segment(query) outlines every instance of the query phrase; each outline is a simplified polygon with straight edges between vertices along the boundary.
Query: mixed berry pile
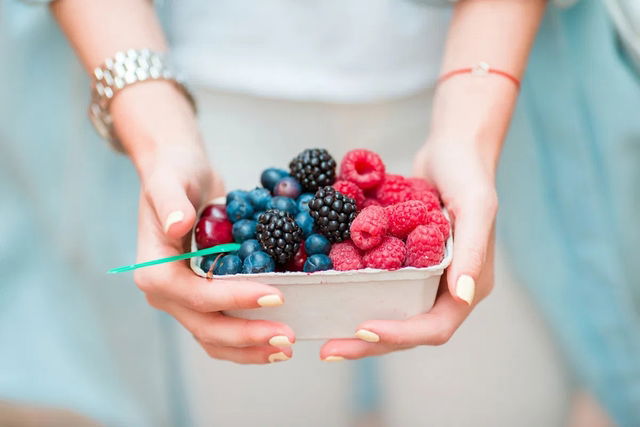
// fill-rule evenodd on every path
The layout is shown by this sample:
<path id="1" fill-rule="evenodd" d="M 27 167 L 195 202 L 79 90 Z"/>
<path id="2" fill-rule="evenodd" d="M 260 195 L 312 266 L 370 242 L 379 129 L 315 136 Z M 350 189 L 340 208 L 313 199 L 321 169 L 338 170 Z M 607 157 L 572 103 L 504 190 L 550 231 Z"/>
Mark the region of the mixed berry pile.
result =
<path id="1" fill-rule="evenodd" d="M 325 149 L 307 149 L 290 161 L 289 170 L 270 168 L 263 171 L 260 178 L 261 186 L 249 191 L 235 190 L 227 194 L 226 205 L 209 205 L 203 211 L 195 229 L 195 238 L 198 249 L 234 242 L 242 244 L 236 253 L 203 257 L 201 269 L 214 275 L 251 274 L 278 271 L 302 271 L 310 273 L 332 269 L 342 271 L 370 268 L 393 270 L 406 266 L 428 267 L 442 262 L 450 229 L 449 222 L 442 212 L 438 192 L 424 180 L 388 174 L 380 156 L 371 151 L 360 149 L 348 152 L 339 165 Z"/>

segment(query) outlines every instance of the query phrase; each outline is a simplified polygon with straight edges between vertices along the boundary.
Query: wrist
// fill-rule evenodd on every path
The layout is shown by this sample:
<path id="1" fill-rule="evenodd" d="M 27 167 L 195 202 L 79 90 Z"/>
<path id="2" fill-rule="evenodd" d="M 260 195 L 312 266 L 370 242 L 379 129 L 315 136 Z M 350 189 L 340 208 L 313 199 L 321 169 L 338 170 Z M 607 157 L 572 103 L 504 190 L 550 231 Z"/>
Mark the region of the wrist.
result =
<path id="1" fill-rule="evenodd" d="M 204 152 L 202 142 L 199 134 L 197 122 L 193 109 L 183 94 L 175 86 L 172 82 L 163 80 L 148 81 L 128 87 L 117 95 L 112 101 L 110 111 L 113 119 L 115 131 L 125 150 L 142 176 L 158 162 L 165 155 L 179 155 L 189 151 Z"/>
<path id="2" fill-rule="evenodd" d="M 512 82 L 497 76 L 478 77 L 461 75 L 438 87 L 435 97 L 429 139 L 430 143 L 447 145 L 450 149 L 458 146 L 464 150 L 471 150 L 481 156 L 486 164 L 496 167 L 503 141 L 506 136 L 517 98 L 517 91 Z"/>
<path id="3" fill-rule="evenodd" d="M 444 167 L 448 168 L 452 167 L 462 173 L 470 162 L 482 170 L 489 181 L 493 182 L 495 179 L 500 153 L 500 145 L 485 140 L 471 139 L 464 139 L 443 135 L 430 135 L 421 149 L 422 156 L 432 168 Z"/>

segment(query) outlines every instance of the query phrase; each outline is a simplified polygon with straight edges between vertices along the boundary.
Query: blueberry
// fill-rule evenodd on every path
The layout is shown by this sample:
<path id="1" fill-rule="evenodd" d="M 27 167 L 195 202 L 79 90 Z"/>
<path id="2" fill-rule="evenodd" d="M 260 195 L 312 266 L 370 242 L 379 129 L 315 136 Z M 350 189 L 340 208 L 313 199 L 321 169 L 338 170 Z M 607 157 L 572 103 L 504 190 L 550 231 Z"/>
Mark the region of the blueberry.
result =
<path id="1" fill-rule="evenodd" d="M 241 190 L 233 190 L 227 194 L 226 201 L 226 205 L 228 205 L 234 200 L 240 199 L 244 199 L 248 200 L 249 193 L 247 191 Z"/>
<path id="2" fill-rule="evenodd" d="M 251 254 L 255 252 L 263 250 L 259 242 L 255 239 L 250 239 L 244 241 L 241 245 L 239 251 L 238 249 L 237 255 L 243 260 Z"/>
<path id="3" fill-rule="evenodd" d="M 314 198 L 314 194 L 310 193 L 303 193 L 298 197 L 297 202 L 298 209 L 300 212 L 305 211 L 309 211 L 308 203 Z"/>
<path id="4" fill-rule="evenodd" d="M 326 255 L 322 254 L 315 254 L 308 257 L 304 265 L 303 270 L 305 272 L 312 272 L 329 270 L 333 268 L 332 260 Z"/>
<path id="5" fill-rule="evenodd" d="M 260 273 L 271 272 L 275 271 L 275 262 L 269 255 L 262 251 L 257 251 L 250 254 L 244 261 L 242 269 L 242 273 L 247 274 L 253 274 Z"/>
<path id="6" fill-rule="evenodd" d="M 303 232 L 303 236 L 306 237 L 312 234 L 314 226 L 314 221 L 308 212 L 302 211 L 296 215 L 295 220 L 298 225 L 299 225 Z"/>
<path id="7" fill-rule="evenodd" d="M 268 168 L 262 172 L 261 177 L 261 182 L 262 186 L 270 191 L 272 191 L 279 180 L 289 175 L 287 171 L 281 169 L 273 168 Z"/>
<path id="8" fill-rule="evenodd" d="M 218 256 L 218 254 L 214 254 L 212 255 L 204 256 L 201 262 L 200 263 L 200 267 L 206 274 L 210 271 L 212 266 L 214 262 Z"/>
<path id="9" fill-rule="evenodd" d="M 321 254 L 328 254 L 331 248 L 331 244 L 328 239 L 324 236 L 320 234 L 311 234 L 306 238 L 305 243 L 305 250 L 308 255 Z"/>
<path id="10" fill-rule="evenodd" d="M 274 196 L 282 196 L 291 198 L 296 199 L 302 192 L 302 188 L 299 182 L 294 178 L 289 176 L 280 179 L 274 188 L 273 192 Z"/>
<path id="11" fill-rule="evenodd" d="M 235 242 L 241 243 L 249 239 L 255 238 L 256 232 L 256 228 L 257 222 L 253 220 L 246 219 L 242 219 L 234 223 L 232 228 L 232 232 L 233 236 Z"/>
<path id="12" fill-rule="evenodd" d="M 248 193 L 248 197 L 251 203 L 255 210 L 259 211 L 263 211 L 267 209 L 268 204 L 271 199 L 271 194 L 269 190 L 265 188 L 256 188 Z"/>
<path id="13" fill-rule="evenodd" d="M 214 270 L 214 275 L 226 275 L 235 274 L 239 273 L 242 267 L 242 260 L 236 255 L 226 255 L 219 260 Z"/>
<path id="14" fill-rule="evenodd" d="M 298 213 L 298 209 L 296 203 L 293 199 L 286 197 L 280 196 L 276 196 L 271 199 L 271 201 L 269 205 L 269 209 L 276 209 L 284 211 L 289 213 L 294 216 Z"/>
<path id="15" fill-rule="evenodd" d="M 247 198 L 240 197 L 233 200 L 228 204 L 226 209 L 228 218 L 231 222 L 236 222 L 241 219 L 247 219 L 253 217 L 253 208 L 251 204 Z"/>

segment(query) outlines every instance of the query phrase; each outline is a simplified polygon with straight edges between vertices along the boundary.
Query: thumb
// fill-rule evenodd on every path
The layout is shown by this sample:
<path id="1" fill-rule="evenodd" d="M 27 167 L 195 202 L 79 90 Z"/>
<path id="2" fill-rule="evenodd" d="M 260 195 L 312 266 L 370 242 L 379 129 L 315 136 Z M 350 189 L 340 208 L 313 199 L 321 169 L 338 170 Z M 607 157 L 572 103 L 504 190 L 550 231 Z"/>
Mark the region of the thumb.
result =
<path id="1" fill-rule="evenodd" d="M 456 299 L 472 306 L 476 293 L 476 285 L 482 273 L 487 257 L 489 245 L 493 242 L 493 232 L 497 202 L 492 199 L 483 201 L 479 203 L 468 203 L 461 206 L 458 212 L 454 212 L 454 246 L 452 262 L 447 271 L 447 278 L 448 288 L 452 296 Z"/>
<path id="2" fill-rule="evenodd" d="M 155 211 L 156 216 L 164 234 L 170 238 L 174 239 L 178 239 L 184 236 L 193 228 L 196 217 L 196 211 L 187 194 L 185 186 L 181 184 L 179 180 L 168 175 L 165 175 L 160 178 L 155 178 L 148 183 L 146 191 L 148 200 Z"/>

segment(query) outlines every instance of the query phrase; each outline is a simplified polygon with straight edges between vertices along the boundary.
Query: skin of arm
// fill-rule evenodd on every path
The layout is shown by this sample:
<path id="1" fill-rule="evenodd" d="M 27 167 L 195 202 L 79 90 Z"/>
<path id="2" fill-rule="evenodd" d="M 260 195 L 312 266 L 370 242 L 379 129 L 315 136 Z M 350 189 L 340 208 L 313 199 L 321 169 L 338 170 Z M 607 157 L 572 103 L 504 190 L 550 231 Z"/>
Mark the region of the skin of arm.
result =
<path id="1" fill-rule="evenodd" d="M 464 74 L 454 76 L 440 84 L 435 95 L 430 134 L 423 148 L 417 153 L 414 173 L 427 179 L 439 189 L 444 204 L 451 216 L 455 241 L 452 263 L 443 276 L 439 293 L 433 308 L 428 312 L 403 321 L 370 320 L 360 325 L 355 339 L 327 341 L 321 350 L 321 357 L 355 359 L 423 345 L 438 345 L 446 343 L 478 302 L 489 294 L 493 285 L 494 226 L 498 204 L 495 186 L 495 175 L 502 144 L 507 132 L 518 94 L 517 86 L 505 77 L 492 74 L 481 76 Z M 520 79 L 524 73 L 527 59 L 546 6 L 546 0 L 463 0 L 455 6 L 442 65 L 442 73 L 471 66 L 483 61 Z"/>
<path id="2" fill-rule="evenodd" d="M 165 81 L 148 81 L 125 88 L 114 97 L 110 109 L 117 134 L 138 172 L 141 184 L 138 235 L 138 261 L 171 256 L 185 251 L 184 240 L 194 225 L 197 207 L 214 196 L 223 194 L 220 182 L 210 168 L 192 108 L 172 83 Z M 211 281 L 195 276 L 185 263 L 171 263 L 151 268 L 138 270 L 134 276 L 136 283 L 152 306 L 169 313 L 191 332 L 210 356 L 239 363 L 259 364 L 288 359 L 292 354 L 290 346 L 295 340 L 295 334 L 287 325 L 265 321 L 247 321 L 224 316 L 220 312 L 224 310 L 283 304 L 282 292 L 270 286 L 248 281 Z M 142 0 L 60 0 L 51 4 L 51 11 L 89 74 L 106 59 L 123 50 L 146 48 L 158 51 L 167 51 L 167 44 L 151 2 Z"/>

